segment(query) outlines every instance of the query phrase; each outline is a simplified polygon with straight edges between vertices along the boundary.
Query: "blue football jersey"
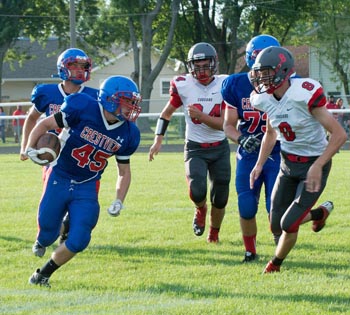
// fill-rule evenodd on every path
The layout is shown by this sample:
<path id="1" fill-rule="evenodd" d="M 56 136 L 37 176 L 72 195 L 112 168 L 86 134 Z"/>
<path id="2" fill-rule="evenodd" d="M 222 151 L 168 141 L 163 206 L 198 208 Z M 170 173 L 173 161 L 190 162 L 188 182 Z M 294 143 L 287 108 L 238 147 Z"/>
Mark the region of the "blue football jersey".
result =
<path id="1" fill-rule="evenodd" d="M 107 159 L 114 155 L 118 160 L 128 159 L 136 150 L 140 142 L 140 132 L 135 123 L 127 121 L 118 122 L 111 125 L 107 122 L 103 113 L 103 107 L 99 104 L 97 100 L 83 93 L 76 93 L 65 98 L 65 102 L 61 105 L 61 110 L 65 127 L 60 134 L 61 142 L 61 151 L 59 157 L 52 165 L 55 171 L 62 176 L 70 178 L 77 183 L 85 182 L 91 180 L 99 180 L 108 163 Z"/>
<path id="2" fill-rule="evenodd" d="M 61 83 L 59 84 L 40 84 L 34 87 L 31 96 L 31 101 L 34 105 L 35 109 L 40 113 L 45 113 L 46 117 L 59 111 L 65 97 L 68 96 L 64 91 Z M 88 87 L 82 86 L 77 93 L 83 93 L 87 94 L 96 99 L 98 95 L 99 90 Z"/>
<path id="3" fill-rule="evenodd" d="M 249 80 L 248 73 L 239 73 L 231 75 L 223 81 L 221 92 L 224 100 L 237 109 L 239 120 L 239 124 L 238 128 L 243 135 L 248 136 L 253 134 L 258 136 L 261 140 L 266 130 L 266 124 L 267 114 L 252 107 L 250 103 L 250 95 L 253 90 L 253 87 Z M 277 142 L 274 150 L 279 150 L 279 142 Z"/>

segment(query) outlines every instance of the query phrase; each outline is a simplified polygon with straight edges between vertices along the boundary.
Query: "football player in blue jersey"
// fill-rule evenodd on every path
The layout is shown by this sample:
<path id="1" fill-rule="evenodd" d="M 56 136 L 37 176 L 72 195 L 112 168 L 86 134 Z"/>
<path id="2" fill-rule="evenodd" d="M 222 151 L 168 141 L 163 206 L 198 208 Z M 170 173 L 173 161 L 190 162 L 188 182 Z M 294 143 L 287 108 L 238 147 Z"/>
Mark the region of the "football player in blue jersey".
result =
<path id="1" fill-rule="evenodd" d="M 91 60 L 84 51 L 76 48 L 69 48 L 61 53 L 57 60 L 57 71 L 58 77 L 63 81 L 58 84 L 40 84 L 34 87 L 31 96 L 31 101 L 33 105 L 30 109 L 24 123 L 20 155 L 22 161 L 29 159 L 25 153 L 29 135 L 39 119 L 43 115 L 48 116 L 59 111 L 65 97 L 73 93 L 85 93 L 96 99 L 98 95 L 99 90 L 81 85 L 90 79 L 92 64 Z M 60 243 L 64 241 L 67 237 L 69 228 L 69 219 L 67 215 L 63 221 L 61 232 Z M 42 250 L 34 244 L 33 251 L 39 258 L 43 255 Z M 43 170 L 43 178 L 45 177 L 46 167 Z M 58 134 L 60 130 L 50 131 Z"/>
<path id="2" fill-rule="evenodd" d="M 256 247 L 256 242 L 257 228 L 256 217 L 262 185 L 264 184 L 265 188 L 265 195 L 266 209 L 269 214 L 270 207 L 270 198 L 273 186 L 279 171 L 280 159 L 280 147 L 279 142 L 277 142 L 268 160 L 264 165 L 263 171 L 254 184 L 254 189 L 250 189 L 250 173 L 254 166 L 258 158 L 260 144 L 266 127 L 266 114 L 262 112 L 254 110 L 250 104 L 250 95 L 253 90 L 247 72 L 230 75 L 223 83 L 221 92 L 227 106 L 225 111 L 224 130 L 227 137 L 239 145 L 236 154 L 236 171 L 235 184 L 238 197 L 238 207 L 240 218 L 240 223 L 245 250 L 243 262 L 249 262 L 253 261 L 257 258 Z M 246 65 L 251 68 L 259 52 L 263 49 L 270 46 L 280 46 L 278 40 L 272 36 L 268 35 L 258 35 L 250 40 L 246 47 Z"/>
<path id="3" fill-rule="evenodd" d="M 99 181 L 108 163 L 108 158 L 114 156 L 117 162 L 118 173 L 115 199 L 108 210 L 110 215 L 117 216 L 123 208 L 123 203 L 126 197 L 131 180 L 130 157 L 137 149 L 140 141 L 140 132 L 134 122 L 140 113 L 141 109 L 140 105 L 141 99 L 137 86 L 133 81 L 123 76 L 113 76 L 106 79 L 100 86 L 98 100 L 84 93 L 77 93 L 66 97 L 60 111 L 40 121 L 33 129 L 29 136 L 26 153 L 31 160 L 40 165 L 45 163 L 39 157 L 39 151 L 34 148 L 39 137 L 49 130 L 63 128 L 59 136 L 62 144 L 60 153 L 57 159 L 51 163 L 46 175 L 43 195 L 40 201 L 38 212 L 38 221 L 39 231 L 37 237 L 37 243 L 44 249 L 55 241 L 59 234 L 61 222 L 68 208 L 70 223 L 69 238 L 56 248 L 47 262 L 42 268 L 36 270 L 30 278 L 28 283 L 50 286 L 49 279 L 53 272 L 63 265 L 88 246 L 91 237 L 91 233 L 98 220 L 100 208 L 98 200 Z"/>

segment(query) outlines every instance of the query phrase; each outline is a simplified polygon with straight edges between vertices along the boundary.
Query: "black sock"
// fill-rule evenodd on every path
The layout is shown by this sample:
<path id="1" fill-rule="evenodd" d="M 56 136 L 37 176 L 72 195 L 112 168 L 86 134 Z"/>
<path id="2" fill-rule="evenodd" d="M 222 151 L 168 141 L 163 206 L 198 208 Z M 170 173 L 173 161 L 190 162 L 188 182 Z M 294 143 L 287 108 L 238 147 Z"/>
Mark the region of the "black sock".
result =
<path id="1" fill-rule="evenodd" d="M 324 214 L 323 209 L 319 208 L 315 209 L 310 211 L 311 215 L 311 219 L 312 221 L 317 220 L 321 220 L 323 218 Z"/>
<path id="2" fill-rule="evenodd" d="M 61 266 L 58 266 L 51 258 L 40 270 L 40 274 L 41 274 L 45 277 L 50 277 L 54 271 L 55 271 Z"/>
<path id="3" fill-rule="evenodd" d="M 272 263 L 276 266 L 281 266 L 284 259 L 281 259 L 275 256 L 274 256 L 272 260 Z"/>

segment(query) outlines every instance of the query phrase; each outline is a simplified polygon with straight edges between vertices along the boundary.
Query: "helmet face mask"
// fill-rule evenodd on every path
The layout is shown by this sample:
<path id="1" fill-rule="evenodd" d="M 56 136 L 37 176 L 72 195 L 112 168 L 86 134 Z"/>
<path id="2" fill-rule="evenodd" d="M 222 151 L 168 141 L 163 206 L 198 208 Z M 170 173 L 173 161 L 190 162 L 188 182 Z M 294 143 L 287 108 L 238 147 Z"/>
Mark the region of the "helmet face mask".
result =
<path id="1" fill-rule="evenodd" d="M 79 85 L 89 80 L 91 71 L 92 65 L 91 59 L 86 55 L 84 51 L 74 48 L 70 48 L 61 53 L 62 54 L 58 57 L 57 64 L 57 68 L 59 77 L 64 81 L 70 81 L 75 84 Z"/>
<path id="2" fill-rule="evenodd" d="M 195 79 L 202 83 L 208 83 L 212 78 L 217 71 L 218 63 L 218 57 L 215 48 L 211 45 L 207 43 L 202 42 L 196 44 L 192 46 L 188 53 L 187 65 L 190 72 Z"/>
<path id="3" fill-rule="evenodd" d="M 279 88 L 285 81 L 289 80 L 290 76 L 294 73 L 294 59 L 291 53 L 287 49 L 280 47 L 269 47 L 262 50 L 258 56 L 252 68 L 252 72 L 250 75 L 250 80 L 254 87 L 256 92 L 260 94 L 263 93 L 273 94 L 275 90 Z"/>
<path id="4" fill-rule="evenodd" d="M 114 116 L 120 121 L 136 121 L 141 111 L 141 107 L 140 105 L 142 98 L 138 91 L 136 84 L 130 79 L 126 77 L 122 76 L 114 76 L 106 79 L 102 84 L 100 88 L 98 99 L 99 102 L 106 111 L 110 113 Z"/>

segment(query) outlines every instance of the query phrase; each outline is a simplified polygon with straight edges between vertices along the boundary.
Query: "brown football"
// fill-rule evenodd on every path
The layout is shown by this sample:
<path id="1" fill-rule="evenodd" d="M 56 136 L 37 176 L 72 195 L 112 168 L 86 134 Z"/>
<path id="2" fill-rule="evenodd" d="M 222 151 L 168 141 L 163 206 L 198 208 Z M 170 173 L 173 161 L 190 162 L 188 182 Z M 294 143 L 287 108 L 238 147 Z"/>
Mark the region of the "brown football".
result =
<path id="1" fill-rule="evenodd" d="M 47 148 L 52 150 L 56 155 L 55 157 L 54 154 L 48 152 L 41 154 L 37 156 L 42 160 L 47 160 L 50 162 L 49 163 L 55 160 L 58 156 L 60 152 L 61 147 L 59 138 L 54 134 L 49 132 L 44 134 L 39 138 L 37 142 L 36 149 Z"/>

